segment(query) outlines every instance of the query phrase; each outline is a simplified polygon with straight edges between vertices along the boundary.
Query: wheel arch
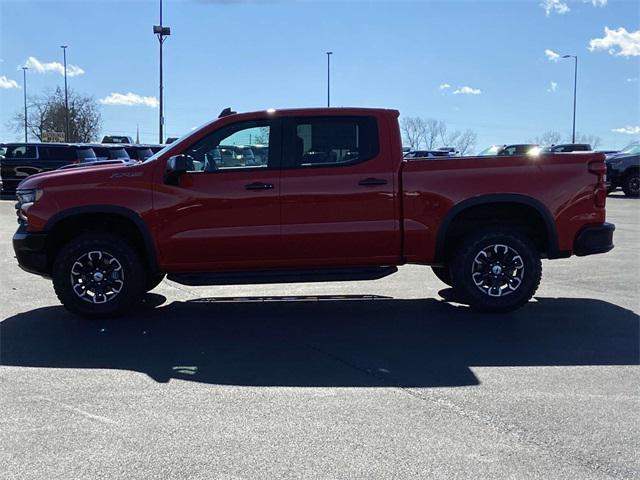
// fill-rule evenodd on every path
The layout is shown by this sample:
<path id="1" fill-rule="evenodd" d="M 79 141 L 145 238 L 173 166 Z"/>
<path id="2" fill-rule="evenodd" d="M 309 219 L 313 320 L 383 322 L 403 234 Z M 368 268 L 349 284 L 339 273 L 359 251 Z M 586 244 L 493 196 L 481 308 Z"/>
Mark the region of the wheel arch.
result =
<path id="1" fill-rule="evenodd" d="M 142 218 L 134 211 L 125 207 L 106 205 L 89 205 L 71 208 L 57 213 L 48 220 L 44 229 L 47 233 L 47 248 L 50 263 L 55 256 L 54 252 L 59 249 L 64 242 L 79 232 L 104 229 L 110 227 L 115 228 L 112 233 L 120 234 L 132 241 L 151 272 L 158 272 L 159 268 L 156 248 L 152 234 Z"/>
<path id="2" fill-rule="evenodd" d="M 507 216 L 509 211 L 518 212 L 535 212 L 535 221 L 544 229 L 541 239 L 543 243 L 541 251 L 546 254 L 547 258 L 558 258 L 566 256 L 559 250 L 556 226 L 553 217 L 544 204 L 529 196 L 518 194 L 491 194 L 474 197 L 460 202 L 452 207 L 444 218 L 440 225 L 436 238 L 435 263 L 445 263 L 454 246 L 452 244 L 457 239 L 453 236 L 460 230 L 459 223 L 465 221 L 465 217 L 481 212 L 488 213 L 492 207 L 502 212 L 497 222 L 510 220 L 516 223 L 524 224 L 521 219 Z"/>

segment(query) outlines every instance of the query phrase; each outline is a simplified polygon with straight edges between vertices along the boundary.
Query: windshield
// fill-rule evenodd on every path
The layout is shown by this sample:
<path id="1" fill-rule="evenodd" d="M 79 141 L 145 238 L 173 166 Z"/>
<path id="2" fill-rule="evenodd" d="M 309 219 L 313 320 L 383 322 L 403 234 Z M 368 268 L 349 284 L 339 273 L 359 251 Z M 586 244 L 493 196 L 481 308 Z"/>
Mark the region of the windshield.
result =
<path id="1" fill-rule="evenodd" d="M 618 153 L 622 154 L 640 154 L 640 143 L 633 143 L 624 148 L 623 150 Z"/>

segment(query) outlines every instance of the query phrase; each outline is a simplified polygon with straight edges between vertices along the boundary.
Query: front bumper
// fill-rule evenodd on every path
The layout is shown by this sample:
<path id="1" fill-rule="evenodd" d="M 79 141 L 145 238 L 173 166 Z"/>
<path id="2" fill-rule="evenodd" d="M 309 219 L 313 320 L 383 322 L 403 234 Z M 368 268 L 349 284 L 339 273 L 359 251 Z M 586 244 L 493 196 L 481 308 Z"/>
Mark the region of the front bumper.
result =
<path id="1" fill-rule="evenodd" d="M 588 226 L 581 230 L 576 237 L 574 244 L 574 254 L 578 256 L 584 256 L 608 252 L 614 248 L 613 239 L 613 233 L 615 229 L 615 225 L 606 222 L 600 225 Z"/>
<path id="2" fill-rule="evenodd" d="M 47 233 L 31 233 L 26 230 L 26 226 L 21 225 L 13 236 L 13 246 L 16 258 L 20 267 L 25 271 L 48 277 L 50 275 L 48 258 L 46 253 Z"/>

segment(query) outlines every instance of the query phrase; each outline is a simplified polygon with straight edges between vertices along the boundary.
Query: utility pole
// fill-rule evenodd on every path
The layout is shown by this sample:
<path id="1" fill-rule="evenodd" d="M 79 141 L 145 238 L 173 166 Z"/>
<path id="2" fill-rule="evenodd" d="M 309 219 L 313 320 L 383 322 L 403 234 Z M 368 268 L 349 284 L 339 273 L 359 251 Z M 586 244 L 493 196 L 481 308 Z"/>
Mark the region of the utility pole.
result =
<path id="1" fill-rule="evenodd" d="M 69 114 L 68 99 L 67 76 L 67 68 L 66 53 L 67 45 L 62 45 L 61 47 L 63 50 L 64 72 L 65 97 L 65 142 L 69 143 Z"/>
<path id="2" fill-rule="evenodd" d="M 153 27 L 153 33 L 156 34 L 159 41 L 159 144 L 163 143 L 164 114 L 163 105 L 163 44 L 166 39 L 166 37 L 170 35 L 170 28 L 162 26 L 163 18 L 163 2 L 160 0 L 160 24 Z"/>
<path id="3" fill-rule="evenodd" d="M 572 143 L 576 144 L 575 143 L 576 121 L 576 107 L 577 85 L 577 77 L 578 59 L 577 55 L 563 55 L 562 59 L 563 58 L 572 58 L 575 60 L 574 77 L 574 84 L 573 107 L 573 117 L 572 138 Z"/>
<path id="4" fill-rule="evenodd" d="M 326 51 L 327 59 L 327 107 L 330 107 L 330 58 L 333 53 L 332 51 L 328 51 L 327 53 Z"/>
<path id="5" fill-rule="evenodd" d="M 22 66 L 23 73 L 24 107 L 24 132 L 25 144 L 29 143 L 28 142 L 27 117 L 27 93 L 26 72 L 29 67 Z"/>

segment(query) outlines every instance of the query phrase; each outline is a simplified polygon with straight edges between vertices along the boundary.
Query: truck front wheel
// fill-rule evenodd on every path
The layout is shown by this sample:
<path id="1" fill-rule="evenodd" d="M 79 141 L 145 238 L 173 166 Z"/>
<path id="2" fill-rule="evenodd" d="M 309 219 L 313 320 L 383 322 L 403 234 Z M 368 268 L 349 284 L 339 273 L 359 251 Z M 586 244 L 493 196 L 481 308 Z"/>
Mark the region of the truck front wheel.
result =
<path id="1" fill-rule="evenodd" d="M 125 311 L 140 300 L 146 286 L 147 276 L 138 254 L 135 249 L 120 237 L 108 233 L 96 232 L 84 234 L 73 239 L 61 249 L 54 262 L 52 276 L 55 292 L 62 304 L 71 312 L 87 318 L 102 318 L 122 315 Z"/>
<path id="2" fill-rule="evenodd" d="M 532 241 L 526 236 L 513 229 L 505 227 L 494 227 L 478 231 L 465 239 L 458 250 L 451 265 L 451 273 L 454 286 L 463 300 L 475 310 L 487 312 L 505 312 L 517 309 L 525 304 L 531 299 L 538 287 L 541 277 L 542 267 L 539 253 Z"/>

